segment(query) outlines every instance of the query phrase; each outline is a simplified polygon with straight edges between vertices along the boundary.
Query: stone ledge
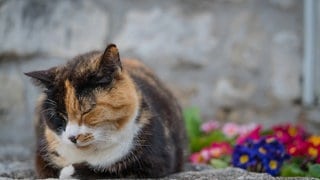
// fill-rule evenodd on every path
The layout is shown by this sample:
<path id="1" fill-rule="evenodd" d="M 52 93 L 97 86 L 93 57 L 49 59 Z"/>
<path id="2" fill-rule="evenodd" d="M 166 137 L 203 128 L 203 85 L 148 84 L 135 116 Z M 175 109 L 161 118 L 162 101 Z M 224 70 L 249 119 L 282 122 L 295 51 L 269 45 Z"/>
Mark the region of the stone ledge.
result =
<path id="1" fill-rule="evenodd" d="M 217 180 L 221 179 L 226 180 L 236 180 L 234 179 L 243 180 L 282 180 L 286 179 L 293 180 L 301 179 L 306 180 L 316 179 L 317 178 L 299 177 L 293 178 L 289 178 L 273 177 L 267 174 L 263 173 L 254 173 L 250 172 L 240 169 L 236 168 L 216 169 L 212 169 L 208 166 L 203 166 L 193 165 L 187 164 L 186 170 L 187 171 L 171 175 L 163 179 L 192 179 L 204 179 Z M 21 179 L 23 178 L 30 179 L 34 178 L 34 174 L 32 162 L 28 161 L 24 162 L 16 161 L 18 162 L 12 162 L 6 163 L 0 162 L 0 179 Z"/>

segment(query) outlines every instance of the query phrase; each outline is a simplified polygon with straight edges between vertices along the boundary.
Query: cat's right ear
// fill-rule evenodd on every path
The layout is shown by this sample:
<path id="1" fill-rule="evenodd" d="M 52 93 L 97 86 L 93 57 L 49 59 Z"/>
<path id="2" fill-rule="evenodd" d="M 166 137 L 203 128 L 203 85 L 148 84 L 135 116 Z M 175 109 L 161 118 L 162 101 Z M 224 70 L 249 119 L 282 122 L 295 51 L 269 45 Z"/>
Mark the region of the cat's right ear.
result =
<path id="1" fill-rule="evenodd" d="M 54 69 L 50 68 L 52 69 L 45 70 L 35 71 L 24 73 L 27 76 L 32 78 L 37 85 L 42 85 L 46 87 L 46 88 L 50 88 L 53 84 L 53 83 L 55 76 Z"/>

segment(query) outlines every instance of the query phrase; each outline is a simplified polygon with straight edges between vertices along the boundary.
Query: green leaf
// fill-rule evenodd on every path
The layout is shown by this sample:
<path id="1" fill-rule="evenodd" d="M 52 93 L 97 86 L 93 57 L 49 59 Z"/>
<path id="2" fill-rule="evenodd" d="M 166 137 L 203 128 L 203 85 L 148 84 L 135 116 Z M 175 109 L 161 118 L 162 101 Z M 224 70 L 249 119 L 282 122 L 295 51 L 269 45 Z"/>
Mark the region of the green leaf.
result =
<path id="1" fill-rule="evenodd" d="M 320 178 L 320 164 L 311 164 L 313 165 L 309 165 L 308 168 L 308 172 L 307 176 L 313 177 Z"/>
<path id="2" fill-rule="evenodd" d="M 192 138 L 190 139 L 190 143 L 191 151 L 194 152 L 200 151 L 203 148 L 210 145 L 214 142 L 224 142 L 228 141 L 228 138 L 222 133 L 224 132 L 218 131 L 214 131 L 210 133 L 210 134 L 198 137 Z"/>
<path id="3" fill-rule="evenodd" d="M 224 168 L 228 167 L 228 163 L 220 159 L 212 159 L 211 158 L 210 163 L 213 167 L 218 169 L 223 168 Z"/>
<path id="4" fill-rule="evenodd" d="M 306 172 L 301 169 L 298 164 L 290 164 L 286 163 L 282 166 L 281 171 L 281 176 L 289 177 L 300 176 L 305 176 L 306 174 Z"/>
<path id="5" fill-rule="evenodd" d="M 231 155 L 226 155 L 220 158 L 222 159 L 222 160 L 229 163 L 230 165 L 231 161 Z"/>
<path id="6" fill-rule="evenodd" d="M 189 138 L 190 139 L 198 137 L 201 135 L 201 129 L 200 131 L 201 122 L 200 113 L 198 108 L 188 108 L 183 111 L 183 114 L 186 126 L 187 134 Z"/>
<path id="7" fill-rule="evenodd" d="M 268 130 L 264 130 L 261 132 L 261 136 L 265 136 L 274 134 L 274 131 L 270 129 Z"/>
<path id="8" fill-rule="evenodd" d="M 186 127 L 187 134 L 189 141 L 189 147 L 192 152 L 195 152 L 195 149 L 198 150 L 202 149 L 200 148 L 202 147 L 198 145 L 197 140 L 202 134 L 200 129 L 201 123 L 200 113 L 198 108 L 188 108 L 183 111 L 183 114 Z"/>

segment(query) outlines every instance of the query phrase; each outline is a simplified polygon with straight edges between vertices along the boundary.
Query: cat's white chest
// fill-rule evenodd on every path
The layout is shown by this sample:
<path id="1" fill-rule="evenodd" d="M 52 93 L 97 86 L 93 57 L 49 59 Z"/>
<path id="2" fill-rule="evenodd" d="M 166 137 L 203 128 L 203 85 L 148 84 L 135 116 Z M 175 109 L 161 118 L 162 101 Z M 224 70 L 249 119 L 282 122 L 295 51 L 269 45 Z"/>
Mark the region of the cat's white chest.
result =
<path id="1" fill-rule="evenodd" d="M 102 167 L 107 167 L 111 165 L 116 162 L 129 153 L 132 147 L 132 142 L 122 142 L 117 145 L 111 147 L 99 149 L 94 149 L 82 150 L 77 148 L 77 147 L 67 144 L 60 144 L 60 145 L 57 149 L 57 151 L 60 157 L 57 163 L 60 166 L 64 167 L 72 164 L 85 162 L 93 166 Z"/>
<path id="2" fill-rule="evenodd" d="M 92 132 L 97 140 L 96 144 L 93 144 L 90 148 L 86 149 L 77 148 L 74 144 L 70 143 L 66 143 L 67 141 L 63 134 L 61 136 L 65 138 L 58 138 L 56 135 L 57 145 L 54 149 L 58 152 L 59 157 L 54 158 L 53 160 L 55 164 L 61 167 L 65 167 L 77 163 L 87 163 L 95 167 L 100 168 L 106 168 L 120 160 L 124 157 L 129 154 L 135 144 L 133 139 L 138 133 L 140 129 L 137 124 L 134 123 L 134 119 L 135 119 L 137 115 L 137 110 L 131 121 L 121 130 L 113 133 L 112 135 L 107 133 L 106 134 L 100 133 L 94 133 Z M 106 141 L 106 136 L 109 136 L 108 141 Z M 104 132 L 103 130 L 99 132 Z"/>

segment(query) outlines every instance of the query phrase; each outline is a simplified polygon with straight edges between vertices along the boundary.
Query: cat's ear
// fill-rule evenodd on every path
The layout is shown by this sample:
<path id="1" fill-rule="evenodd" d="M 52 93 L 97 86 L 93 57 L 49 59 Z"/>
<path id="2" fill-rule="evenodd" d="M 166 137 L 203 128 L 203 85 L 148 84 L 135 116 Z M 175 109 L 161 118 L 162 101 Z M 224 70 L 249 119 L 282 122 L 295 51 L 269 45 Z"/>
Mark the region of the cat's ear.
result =
<path id="1" fill-rule="evenodd" d="M 30 77 L 34 80 L 36 84 L 45 86 L 46 88 L 50 88 L 53 84 L 53 83 L 55 76 L 55 68 L 50 68 L 52 69 L 45 70 L 35 71 L 24 73 L 26 76 Z"/>
<path id="2" fill-rule="evenodd" d="M 102 67 L 113 68 L 114 68 L 114 70 L 120 69 L 119 70 L 123 69 L 122 68 L 121 62 L 120 60 L 120 56 L 118 50 L 118 49 L 115 44 L 109 44 L 106 48 L 102 56 L 100 64 Z"/>

